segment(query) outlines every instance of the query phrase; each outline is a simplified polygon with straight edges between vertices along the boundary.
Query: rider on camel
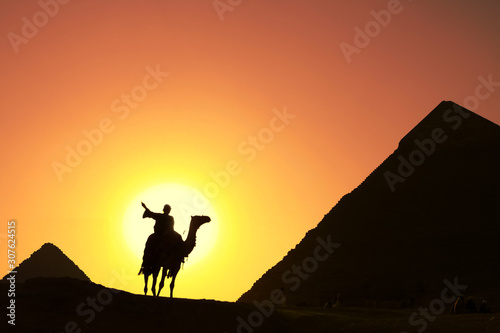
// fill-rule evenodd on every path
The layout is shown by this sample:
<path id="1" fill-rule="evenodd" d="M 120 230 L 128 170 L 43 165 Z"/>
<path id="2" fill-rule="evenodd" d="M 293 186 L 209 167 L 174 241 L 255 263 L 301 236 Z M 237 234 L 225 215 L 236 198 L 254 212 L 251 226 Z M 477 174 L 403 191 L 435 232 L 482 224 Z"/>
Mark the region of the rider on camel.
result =
<path id="1" fill-rule="evenodd" d="M 170 215 L 171 205 L 166 204 L 163 209 L 163 213 L 155 213 L 150 211 L 145 204 L 141 202 L 142 206 L 146 209 L 143 214 L 143 218 L 151 218 L 155 220 L 154 233 L 149 236 L 145 247 L 142 265 L 139 274 L 143 273 L 145 267 L 152 267 L 159 259 L 162 251 L 169 250 L 180 241 L 182 241 L 182 237 L 174 229 L 174 218 Z"/>

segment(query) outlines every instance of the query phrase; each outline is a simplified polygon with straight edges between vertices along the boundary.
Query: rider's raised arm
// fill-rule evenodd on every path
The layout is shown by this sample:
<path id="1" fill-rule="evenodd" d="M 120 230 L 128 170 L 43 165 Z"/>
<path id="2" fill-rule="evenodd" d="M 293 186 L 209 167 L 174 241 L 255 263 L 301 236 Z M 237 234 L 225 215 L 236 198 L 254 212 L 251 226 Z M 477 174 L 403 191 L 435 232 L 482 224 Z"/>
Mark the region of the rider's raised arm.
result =
<path id="1" fill-rule="evenodd" d="M 163 215 L 161 213 L 157 213 L 151 212 L 147 206 L 142 202 L 141 201 L 141 205 L 145 208 L 145 210 L 143 214 L 143 218 L 147 218 L 147 217 L 155 219 Z"/>

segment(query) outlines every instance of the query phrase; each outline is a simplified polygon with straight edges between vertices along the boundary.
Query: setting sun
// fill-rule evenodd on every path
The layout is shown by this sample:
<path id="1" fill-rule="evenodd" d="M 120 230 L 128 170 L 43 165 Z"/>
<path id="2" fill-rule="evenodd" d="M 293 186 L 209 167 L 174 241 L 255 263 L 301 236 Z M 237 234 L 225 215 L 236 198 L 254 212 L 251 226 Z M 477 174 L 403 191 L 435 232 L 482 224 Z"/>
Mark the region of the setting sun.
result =
<path id="1" fill-rule="evenodd" d="M 154 212 L 162 212 L 164 204 L 169 204 L 172 208 L 171 214 L 175 220 L 174 228 L 185 240 L 189 229 L 189 224 L 192 216 L 197 215 L 206 215 L 213 219 L 211 223 L 204 226 L 198 231 L 195 250 L 191 254 L 188 259 L 189 265 L 193 265 L 208 254 L 209 254 L 217 240 L 218 228 L 218 222 L 216 212 L 207 199 L 198 191 L 187 186 L 176 184 L 162 184 L 148 189 L 139 194 L 130 204 L 124 216 L 123 223 L 123 231 L 124 239 L 130 249 L 138 258 L 142 258 L 145 243 L 148 237 L 153 231 L 154 220 L 142 217 L 144 210 L 140 203 L 143 202 Z"/>

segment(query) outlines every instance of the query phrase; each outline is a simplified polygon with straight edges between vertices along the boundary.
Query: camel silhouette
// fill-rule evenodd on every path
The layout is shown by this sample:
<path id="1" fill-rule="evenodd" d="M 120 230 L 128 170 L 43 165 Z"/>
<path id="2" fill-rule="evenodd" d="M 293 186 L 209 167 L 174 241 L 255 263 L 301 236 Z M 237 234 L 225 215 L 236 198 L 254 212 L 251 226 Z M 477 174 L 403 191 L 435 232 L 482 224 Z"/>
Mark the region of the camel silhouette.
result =
<path id="1" fill-rule="evenodd" d="M 196 234 L 198 230 L 202 225 L 211 221 L 210 217 L 206 216 L 192 216 L 191 219 L 188 235 L 186 240 L 181 240 L 171 246 L 161 248 L 161 253 L 157 256 L 155 256 L 154 262 L 150 265 L 143 267 L 139 273 L 139 274 L 144 273 L 144 280 L 145 284 L 144 291 L 145 295 L 147 294 L 148 280 L 150 275 L 154 275 L 151 289 L 154 297 L 159 295 L 164 285 L 165 278 L 167 277 L 172 279 L 170 285 L 170 297 L 173 298 L 173 292 L 176 277 L 180 269 L 181 265 L 193 250 L 196 244 Z M 162 269 L 162 275 L 159 287 L 158 293 L 156 293 L 156 284 L 160 269 Z M 156 239 L 163 241 L 160 237 Z"/>

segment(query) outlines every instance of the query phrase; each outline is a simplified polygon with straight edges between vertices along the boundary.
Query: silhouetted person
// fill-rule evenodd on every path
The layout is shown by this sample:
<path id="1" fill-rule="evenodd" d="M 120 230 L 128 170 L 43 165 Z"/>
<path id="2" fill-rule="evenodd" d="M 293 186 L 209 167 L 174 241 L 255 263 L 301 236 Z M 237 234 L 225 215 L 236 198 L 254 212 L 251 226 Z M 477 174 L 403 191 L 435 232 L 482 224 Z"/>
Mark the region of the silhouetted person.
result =
<path id="1" fill-rule="evenodd" d="M 486 300 L 483 300 L 480 306 L 479 307 L 479 313 L 492 313 L 491 309 L 490 309 Z"/>
<path id="2" fill-rule="evenodd" d="M 156 222 L 154 226 L 154 233 L 158 235 L 162 234 L 166 231 L 174 231 L 173 226 L 174 228 L 174 218 L 170 215 L 171 207 L 170 205 L 166 204 L 163 209 L 163 213 L 155 213 L 150 211 L 145 204 L 141 202 L 141 204 L 145 209 L 143 214 L 143 218 L 153 218 Z"/>
<path id="3" fill-rule="evenodd" d="M 150 211 L 145 204 L 141 202 L 141 203 L 145 210 L 143 214 L 143 218 L 151 218 L 155 220 L 154 233 L 149 236 L 144 250 L 143 261 L 139 274 L 141 274 L 146 266 L 154 265 L 159 259 L 160 254 L 164 250 L 169 250 L 181 241 L 182 241 L 182 237 L 174 230 L 174 218 L 170 215 L 171 205 L 166 204 L 163 209 L 163 213 L 157 213 Z"/>
<path id="4" fill-rule="evenodd" d="M 476 303 L 472 297 L 469 297 L 466 302 L 465 305 L 465 311 L 468 313 L 476 313 L 477 311 Z"/>

